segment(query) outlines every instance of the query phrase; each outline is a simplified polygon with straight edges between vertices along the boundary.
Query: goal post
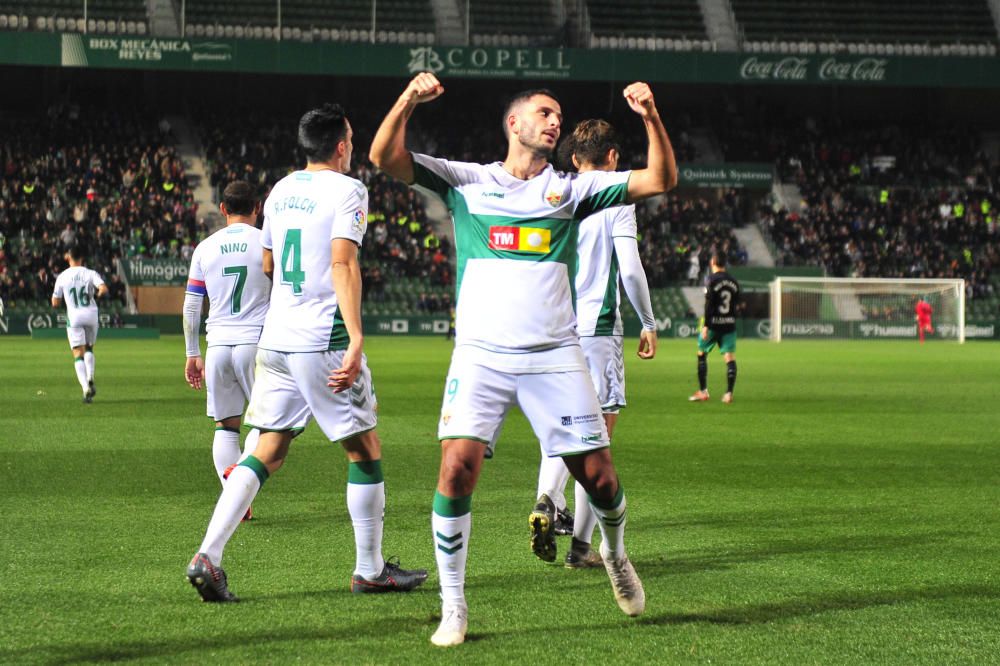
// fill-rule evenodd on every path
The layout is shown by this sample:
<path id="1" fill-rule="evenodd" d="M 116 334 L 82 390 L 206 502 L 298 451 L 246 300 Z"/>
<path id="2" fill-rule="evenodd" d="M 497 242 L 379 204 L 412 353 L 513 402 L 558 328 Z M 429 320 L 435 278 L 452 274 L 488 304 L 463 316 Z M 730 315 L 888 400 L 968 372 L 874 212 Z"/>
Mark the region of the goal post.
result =
<path id="1" fill-rule="evenodd" d="M 925 300 L 932 308 L 933 333 L 928 338 L 965 341 L 965 284 L 963 279 L 877 278 L 776 277 L 770 284 L 770 339 L 777 342 L 791 338 L 853 339 L 916 338 L 918 334 L 915 307 L 918 300 Z"/>

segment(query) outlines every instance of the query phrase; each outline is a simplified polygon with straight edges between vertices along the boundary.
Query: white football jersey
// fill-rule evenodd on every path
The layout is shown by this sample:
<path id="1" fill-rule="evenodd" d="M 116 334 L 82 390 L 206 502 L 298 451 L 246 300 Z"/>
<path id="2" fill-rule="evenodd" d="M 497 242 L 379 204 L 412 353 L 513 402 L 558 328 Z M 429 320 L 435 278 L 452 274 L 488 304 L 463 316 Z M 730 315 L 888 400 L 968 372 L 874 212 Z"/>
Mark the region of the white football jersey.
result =
<path id="1" fill-rule="evenodd" d="M 55 297 L 63 299 L 67 310 L 67 326 L 72 327 L 96 323 L 98 312 L 95 296 L 98 286 L 105 284 L 99 273 L 82 266 L 68 268 L 59 274 L 56 280 L 53 295 Z"/>
<path id="2" fill-rule="evenodd" d="M 242 222 L 223 227 L 198 244 L 192 256 L 186 293 L 207 296 L 209 300 L 209 314 L 206 324 L 208 346 L 254 344 L 259 340 L 268 305 L 271 282 L 263 272 L 260 230 Z"/>
<path id="3" fill-rule="evenodd" d="M 615 251 L 614 237 L 637 238 L 637 227 L 634 204 L 601 211 L 588 217 L 580 224 L 578 243 L 578 269 L 575 281 L 578 330 L 580 336 L 610 335 L 623 335 L 623 326 L 620 313 L 619 264 Z"/>
<path id="4" fill-rule="evenodd" d="M 270 306 L 258 347 L 274 351 L 303 352 L 347 349 L 349 341 L 345 325 L 340 315 L 331 276 L 331 240 L 348 239 L 360 246 L 367 227 L 368 195 L 365 185 L 356 179 L 330 170 L 317 171 L 297 171 L 280 180 L 273 188 L 264 205 L 264 223 L 261 238 L 262 246 L 273 251 L 274 269 Z"/>
<path id="5" fill-rule="evenodd" d="M 557 173 L 550 165 L 534 178 L 521 180 L 508 173 L 499 162 L 486 165 L 456 162 L 413 154 L 415 185 L 439 195 L 453 214 L 457 260 L 456 344 L 467 344 L 503 354 L 520 354 L 579 344 L 574 311 L 574 281 L 577 268 L 577 238 L 579 222 L 599 210 L 625 204 L 629 172 L 592 171 L 580 174 Z"/>

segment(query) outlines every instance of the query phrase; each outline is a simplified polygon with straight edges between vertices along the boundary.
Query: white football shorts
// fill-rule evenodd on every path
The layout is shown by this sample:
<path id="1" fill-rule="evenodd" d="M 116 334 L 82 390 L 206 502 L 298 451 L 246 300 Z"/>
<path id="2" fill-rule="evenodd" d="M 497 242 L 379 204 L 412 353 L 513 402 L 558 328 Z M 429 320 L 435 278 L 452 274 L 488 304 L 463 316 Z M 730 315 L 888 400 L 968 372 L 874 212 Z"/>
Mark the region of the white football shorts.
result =
<path id="1" fill-rule="evenodd" d="M 70 347 L 74 348 L 82 346 L 92 346 L 95 344 L 99 326 L 96 316 L 92 321 L 87 318 L 78 318 L 75 322 L 76 326 L 67 326 L 67 335 Z"/>
<path id="2" fill-rule="evenodd" d="M 253 388 L 256 353 L 256 345 L 227 345 L 211 346 L 207 348 L 205 358 L 205 380 L 207 395 L 207 415 L 217 421 L 242 415 Z"/>
<path id="3" fill-rule="evenodd" d="M 516 404 L 526 416 L 540 442 L 543 453 L 548 457 L 574 455 L 609 446 L 609 440 L 604 420 L 592 384 L 584 370 L 536 373 L 515 373 L 496 370 L 476 362 L 455 350 L 446 381 L 438 433 L 439 439 L 475 439 L 487 445 L 487 457 L 492 457 L 496 441 L 508 410 Z"/>
<path id="4" fill-rule="evenodd" d="M 603 412 L 609 414 L 617 414 L 621 408 L 626 406 L 623 346 L 623 338 L 619 336 L 593 336 L 589 337 L 581 337 L 581 344 L 592 382 L 597 393 L 599 403 Z"/>
<path id="5" fill-rule="evenodd" d="M 362 355 L 361 370 L 351 390 L 335 393 L 327 385 L 330 372 L 341 366 L 345 351 L 307 352 L 283 352 L 260 349 L 257 354 L 256 376 L 244 424 L 265 431 L 302 431 L 313 417 L 330 441 L 336 442 L 375 428 L 377 420 L 377 403 L 366 357 Z"/>

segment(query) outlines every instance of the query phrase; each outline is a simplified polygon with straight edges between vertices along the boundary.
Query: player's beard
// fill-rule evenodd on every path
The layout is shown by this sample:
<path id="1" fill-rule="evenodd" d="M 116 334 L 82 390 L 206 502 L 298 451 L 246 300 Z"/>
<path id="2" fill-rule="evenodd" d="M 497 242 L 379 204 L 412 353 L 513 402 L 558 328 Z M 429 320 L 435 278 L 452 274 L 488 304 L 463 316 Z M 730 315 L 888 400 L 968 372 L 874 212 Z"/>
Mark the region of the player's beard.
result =
<path id="1" fill-rule="evenodd" d="M 526 126 L 522 125 L 522 130 L 518 135 L 518 139 L 522 146 L 531 152 L 534 156 L 548 160 L 552 157 L 555 147 L 555 142 L 551 145 L 545 142 L 544 130 L 539 129 L 534 124 Z M 531 136 L 531 139 L 524 139 L 525 135 Z"/>
<path id="2" fill-rule="evenodd" d="M 532 141 L 521 141 L 522 145 L 531 152 L 534 156 L 548 160 L 552 157 L 555 146 L 545 143 L 542 137 L 543 135 L 539 134 L 537 139 Z"/>

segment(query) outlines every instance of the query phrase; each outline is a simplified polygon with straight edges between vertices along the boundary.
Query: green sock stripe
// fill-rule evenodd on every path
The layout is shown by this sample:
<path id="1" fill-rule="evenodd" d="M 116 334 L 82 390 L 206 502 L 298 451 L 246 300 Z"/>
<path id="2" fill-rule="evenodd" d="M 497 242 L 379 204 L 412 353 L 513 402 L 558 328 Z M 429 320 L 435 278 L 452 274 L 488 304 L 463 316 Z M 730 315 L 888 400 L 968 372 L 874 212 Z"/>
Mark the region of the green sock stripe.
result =
<path id="1" fill-rule="evenodd" d="M 262 484 L 269 478 L 269 473 L 265 465 L 258 459 L 255 456 L 251 455 L 238 464 L 241 466 L 249 467 L 256 475 L 260 483 Z"/>
<path id="2" fill-rule="evenodd" d="M 76 363 L 82 363 L 84 362 L 84 358 L 82 357 L 78 357 L 74 359 L 75 364 Z"/>
<path id="3" fill-rule="evenodd" d="M 218 431 L 226 431 L 235 433 L 239 434 L 240 431 L 239 428 L 233 428 L 225 426 L 216 426 L 215 430 Z"/>
<path id="4" fill-rule="evenodd" d="M 600 520 L 607 526 L 612 527 L 616 527 L 622 525 L 625 521 L 627 512 L 622 512 L 619 516 L 615 518 L 606 517 L 601 517 Z"/>
<path id="5" fill-rule="evenodd" d="M 438 515 L 444 517 L 460 517 L 470 513 L 472 496 L 471 495 L 462 497 L 454 498 L 447 497 L 436 491 L 433 503 L 433 511 Z"/>
<path id="6" fill-rule="evenodd" d="M 621 506 L 624 496 L 623 486 L 619 483 L 619 488 L 617 493 L 611 502 L 603 502 L 594 498 L 588 494 L 588 497 L 591 504 L 600 509 L 607 511 L 612 511 L 616 510 Z"/>
<path id="7" fill-rule="evenodd" d="M 383 482 L 383 476 L 380 459 L 379 460 L 366 461 L 350 462 L 348 469 L 348 483 L 366 485 L 377 484 Z"/>

